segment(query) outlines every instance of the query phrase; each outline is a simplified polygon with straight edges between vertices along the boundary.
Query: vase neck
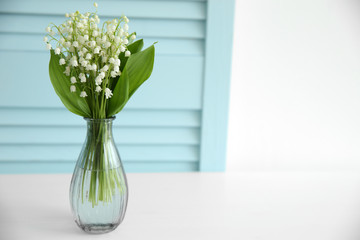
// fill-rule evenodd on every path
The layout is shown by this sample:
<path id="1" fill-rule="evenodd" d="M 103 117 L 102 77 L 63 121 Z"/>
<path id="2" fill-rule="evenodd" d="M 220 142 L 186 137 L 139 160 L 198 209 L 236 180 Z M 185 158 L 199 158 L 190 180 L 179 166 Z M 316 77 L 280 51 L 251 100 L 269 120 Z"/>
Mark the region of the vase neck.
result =
<path id="1" fill-rule="evenodd" d="M 87 122 L 87 134 L 85 142 L 81 153 L 79 157 L 77 165 L 82 168 L 89 170 L 93 170 L 100 171 L 111 169 L 121 166 L 120 157 L 117 151 L 116 146 L 113 139 L 112 130 L 112 123 L 115 118 L 101 119 L 94 119 L 84 118 Z"/>
<path id="2" fill-rule="evenodd" d="M 111 140 L 113 139 L 112 132 L 112 127 L 113 121 L 115 117 L 111 118 L 103 119 L 98 119 L 84 118 L 87 122 L 87 140 L 98 141 L 102 142 L 106 141 Z"/>

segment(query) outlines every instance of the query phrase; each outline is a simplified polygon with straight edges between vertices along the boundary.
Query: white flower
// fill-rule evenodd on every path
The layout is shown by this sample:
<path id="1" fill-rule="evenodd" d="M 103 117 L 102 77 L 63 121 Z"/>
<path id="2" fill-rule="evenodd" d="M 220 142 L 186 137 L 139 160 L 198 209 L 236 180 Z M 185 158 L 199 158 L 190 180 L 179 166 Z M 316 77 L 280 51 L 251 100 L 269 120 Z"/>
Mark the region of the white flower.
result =
<path id="1" fill-rule="evenodd" d="M 105 78 L 105 74 L 106 73 L 102 72 L 98 75 L 102 78 L 101 79 Z"/>
<path id="2" fill-rule="evenodd" d="M 50 34 L 51 28 L 50 27 L 46 27 L 45 31 L 46 29 L 46 32 L 49 32 Z"/>
<path id="3" fill-rule="evenodd" d="M 78 66 L 78 63 L 76 59 L 74 59 L 69 63 L 74 67 Z"/>
<path id="4" fill-rule="evenodd" d="M 105 43 L 107 39 L 106 35 L 105 34 L 102 38 L 102 42 Z"/>
<path id="5" fill-rule="evenodd" d="M 91 64 L 88 64 L 85 69 L 88 71 L 91 71 L 92 69 L 92 68 Z"/>
<path id="6" fill-rule="evenodd" d="M 96 46 L 96 42 L 94 41 L 90 41 L 89 44 L 90 47 L 93 48 Z"/>
<path id="7" fill-rule="evenodd" d="M 125 53 L 125 57 L 129 57 L 131 55 L 130 51 L 126 51 Z"/>
<path id="8" fill-rule="evenodd" d="M 73 92 L 77 91 L 76 90 L 76 86 L 72 85 L 70 87 L 70 91 Z"/>
<path id="9" fill-rule="evenodd" d="M 120 66 L 120 62 L 121 64 L 120 59 L 115 59 L 114 65 L 119 66 Z"/>
<path id="10" fill-rule="evenodd" d="M 85 67 L 88 65 L 88 61 L 84 60 L 81 62 L 81 64 L 84 68 Z"/>
<path id="11" fill-rule="evenodd" d="M 80 73 L 79 76 L 80 82 L 82 82 L 82 83 L 86 82 L 86 77 L 84 73 Z"/>
<path id="12" fill-rule="evenodd" d="M 98 66 L 94 63 L 93 65 L 92 63 L 92 70 L 96 71 L 97 67 Z"/>
<path id="13" fill-rule="evenodd" d="M 124 24 L 123 29 L 126 31 L 128 31 L 129 28 L 128 24 Z"/>
<path id="14" fill-rule="evenodd" d="M 89 27 L 93 30 L 97 30 L 98 28 L 96 24 L 93 24 Z"/>
<path id="15" fill-rule="evenodd" d="M 83 36 L 78 36 L 78 42 L 79 40 L 80 44 L 84 44 L 85 42 L 85 40 Z"/>
<path id="16" fill-rule="evenodd" d="M 112 33 L 113 32 L 116 30 L 116 26 L 115 25 L 111 25 L 110 29 Z"/>
<path id="17" fill-rule="evenodd" d="M 69 16 L 68 12 L 67 14 L 66 12 L 65 17 L 68 18 Z"/>
<path id="18" fill-rule="evenodd" d="M 83 97 L 84 98 L 88 96 L 85 91 L 83 91 L 80 93 L 80 97 Z"/>
<path id="19" fill-rule="evenodd" d="M 119 34 L 121 36 L 125 35 L 124 34 L 124 30 L 121 28 L 120 27 Z"/>
<path id="20" fill-rule="evenodd" d="M 99 71 L 104 72 L 108 71 L 109 68 L 108 65 L 104 65 L 104 67 Z"/>
<path id="21" fill-rule="evenodd" d="M 96 91 L 97 92 L 101 92 L 102 88 L 100 86 L 96 86 L 95 92 Z"/>
<path id="22" fill-rule="evenodd" d="M 65 41 L 65 39 L 64 38 L 60 38 L 59 43 L 59 44 L 63 45 Z"/>
<path id="23" fill-rule="evenodd" d="M 60 48 L 56 48 L 55 50 L 55 54 L 59 55 L 60 53 Z"/>
<path id="24" fill-rule="evenodd" d="M 126 49 L 125 48 L 122 44 L 120 47 L 120 51 L 123 52 L 125 52 Z"/>
<path id="25" fill-rule="evenodd" d="M 100 76 L 97 76 L 95 79 L 95 83 L 96 85 L 100 85 L 102 82 L 102 80 Z"/>
<path id="26" fill-rule="evenodd" d="M 116 73 L 120 71 L 119 68 L 119 66 L 114 66 L 114 70 Z"/>
<path id="27" fill-rule="evenodd" d="M 77 41 L 74 41 L 72 45 L 77 48 L 78 46 L 79 48 L 79 45 Z"/>
<path id="28" fill-rule="evenodd" d="M 111 77 L 115 78 L 117 75 L 118 74 L 114 71 L 111 71 L 110 75 L 111 73 Z"/>
<path id="29" fill-rule="evenodd" d="M 84 40 L 87 41 L 89 40 L 89 36 L 88 35 L 84 35 Z"/>
<path id="30" fill-rule="evenodd" d="M 99 54 L 100 50 L 99 46 L 98 48 L 97 46 L 94 50 L 94 54 Z"/>
<path id="31" fill-rule="evenodd" d="M 85 58 L 89 60 L 92 58 L 92 55 L 89 53 L 88 52 Z"/>
<path id="32" fill-rule="evenodd" d="M 80 29 L 84 27 L 82 23 L 80 22 L 77 23 L 77 28 L 81 28 Z"/>
<path id="33" fill-rule="evenodd" d="M 69 48 L 71 45 L 71 43 L 69 42 L 65 42 L 64 45 L 65 48 Z"/>
<path id="34" fill-rule="evenodd" d="M 60 66 L 61 65 L 64 65 L 65 63 L 65 59 L 61 58 L 59 61 Z"/>
<path id="35" fill-rule="evenodd" d="M 65 69 L 64 73 L 66 76 L 70 76 L 70 68 L 68 65 Z"/>
<path id="36" fill-rule="evenodd" d="M 99 36 L 98 35 L 98 31 L 93 31 L 93 34 L 91 34 L 95 37 Z"/>
<path id="37" fill-rule="evenodd" d="M 115 59 L 114 58 L 110 58 L 109 61 L 109 63 L 114 64 L 115 63 Z"/>
<path id="38" fill-rule="evenodd" d="M 94 3 L 94 7 L 97 8 L 98 6 L 98 5 L 95 1 Z"/>
<path id="39" fill-rule="evenodd" d="M 136 39 L 136 35 L 134 33 L 131 37 L 132 40 L 135 40 Z"/>
<path id="40" fill-rule="evenodd" d="M 45 36 L 43 39 L 44 42 L 48 42 L 48 38 Z"/>
<path id="41" fill-rule="evenodd" d="M 105 42 L 104 46 L 106 47 L 104 48 L 108 48 L 112 45 L 111 44 L 110 42 Z"/>
<path id="42" fill-rule="evenodd" d="M 109 88 L 105 88 L 104 92 L 105 90 L 105 95 L 106 99 L 112 98 L 110 97 L 113 95 L 111 90 Z"/>
<path id="43" fill-rule="evenodd" d="M 119 36 L 115 36 L 115 40 L 114 38 L 115 43 L 118 43 L 116 44 L 120 43 L 121 38 Z"/>
<path id="44" fill-rule="evenodd" d="M 70 80 L 72 84 L 76 83 L 76 79 L 73 75 L 70 79 Z"/>
<path id="45" fill-rule="evenodd" d="M 128 39 L 125 38 L 123 41 L 124 44 L 128 44 L 129 43 Z"/>
<path id="46" fill-rule="evenodd" d="M 98 25 L 100 22 L 100 17 L 99 19 L 98 15 L 94 15 L 96 16 L 94 17 L 95 19 L 95 21 Z"/>
<path id="47" fill-rule="evenodd" d="M 51 44 L 47 43 L 49 44 L 46 44 L 46 49 L 49 50 L 51 49 Z"/>
<path id="48" fill-rule="evenodd" d="M 130 22 L 129 21 L 129 20 L 125 15 L 123 18 L 126 23 Z"/>

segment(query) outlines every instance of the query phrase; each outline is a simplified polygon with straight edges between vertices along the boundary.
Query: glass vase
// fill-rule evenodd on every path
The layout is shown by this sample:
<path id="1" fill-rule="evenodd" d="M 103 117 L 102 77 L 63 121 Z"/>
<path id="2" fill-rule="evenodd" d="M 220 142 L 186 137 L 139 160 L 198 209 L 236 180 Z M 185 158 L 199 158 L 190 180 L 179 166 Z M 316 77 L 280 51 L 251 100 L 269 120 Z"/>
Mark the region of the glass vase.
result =
<path id="1" fill-rule="evenodd" d="M 126 210 L 128 198 L 128 190 L 127 181 L 123 166 L 112 135 L 112 124 L 115 117 L 106 119 L 94 119 L 84 118 L 87 122 L 87 134 L 86 139 L 76 164 L 72 178 L 70 188 L 70 200 L 73 216 L 76 223 L 83 231 L 90 233 L 105 233 L 113 230 L 123 221 Z"/>

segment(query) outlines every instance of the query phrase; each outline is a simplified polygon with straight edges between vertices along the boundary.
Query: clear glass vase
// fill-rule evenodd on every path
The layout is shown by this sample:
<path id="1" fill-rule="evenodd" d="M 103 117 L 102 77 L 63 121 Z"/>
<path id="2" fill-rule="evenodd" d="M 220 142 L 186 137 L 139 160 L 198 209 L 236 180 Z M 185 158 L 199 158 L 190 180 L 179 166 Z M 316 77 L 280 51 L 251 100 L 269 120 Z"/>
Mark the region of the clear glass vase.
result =
<path id="1" fill-rule="evenodd" d="M 114 230 L 123 220 L 126 210 L 128 198 L 128 189 L 126 177 L 121 160 L 112 136 L 112 123 L 115 117 L 106 119 L 94 119 L 84 118 L 87 122 L 87 136 L 75 167 L 70 186 L 70 200 L 72 211 L 75 221 L 80 228 L 89 233 L 105 233 Z"/>

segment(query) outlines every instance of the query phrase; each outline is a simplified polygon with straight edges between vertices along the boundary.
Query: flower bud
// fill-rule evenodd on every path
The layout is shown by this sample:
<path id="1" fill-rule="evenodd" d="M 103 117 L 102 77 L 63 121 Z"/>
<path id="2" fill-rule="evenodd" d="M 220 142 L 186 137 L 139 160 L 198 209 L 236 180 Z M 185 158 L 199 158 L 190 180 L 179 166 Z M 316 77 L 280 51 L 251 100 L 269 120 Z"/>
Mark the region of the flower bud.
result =
<path id="1" fill-rule="evenodd" d="M 70 91 L 73 92 L 77 91 L 76 90 L 76 86 L 72 85 L 70 87 Z"/>
<path id="2" fill-rule="evenodd" d="M 83 98 L 87 97 L 87 95 L 85 91 L 83 91 L 80 93 L 80 97 L 84 97 Z"/>

